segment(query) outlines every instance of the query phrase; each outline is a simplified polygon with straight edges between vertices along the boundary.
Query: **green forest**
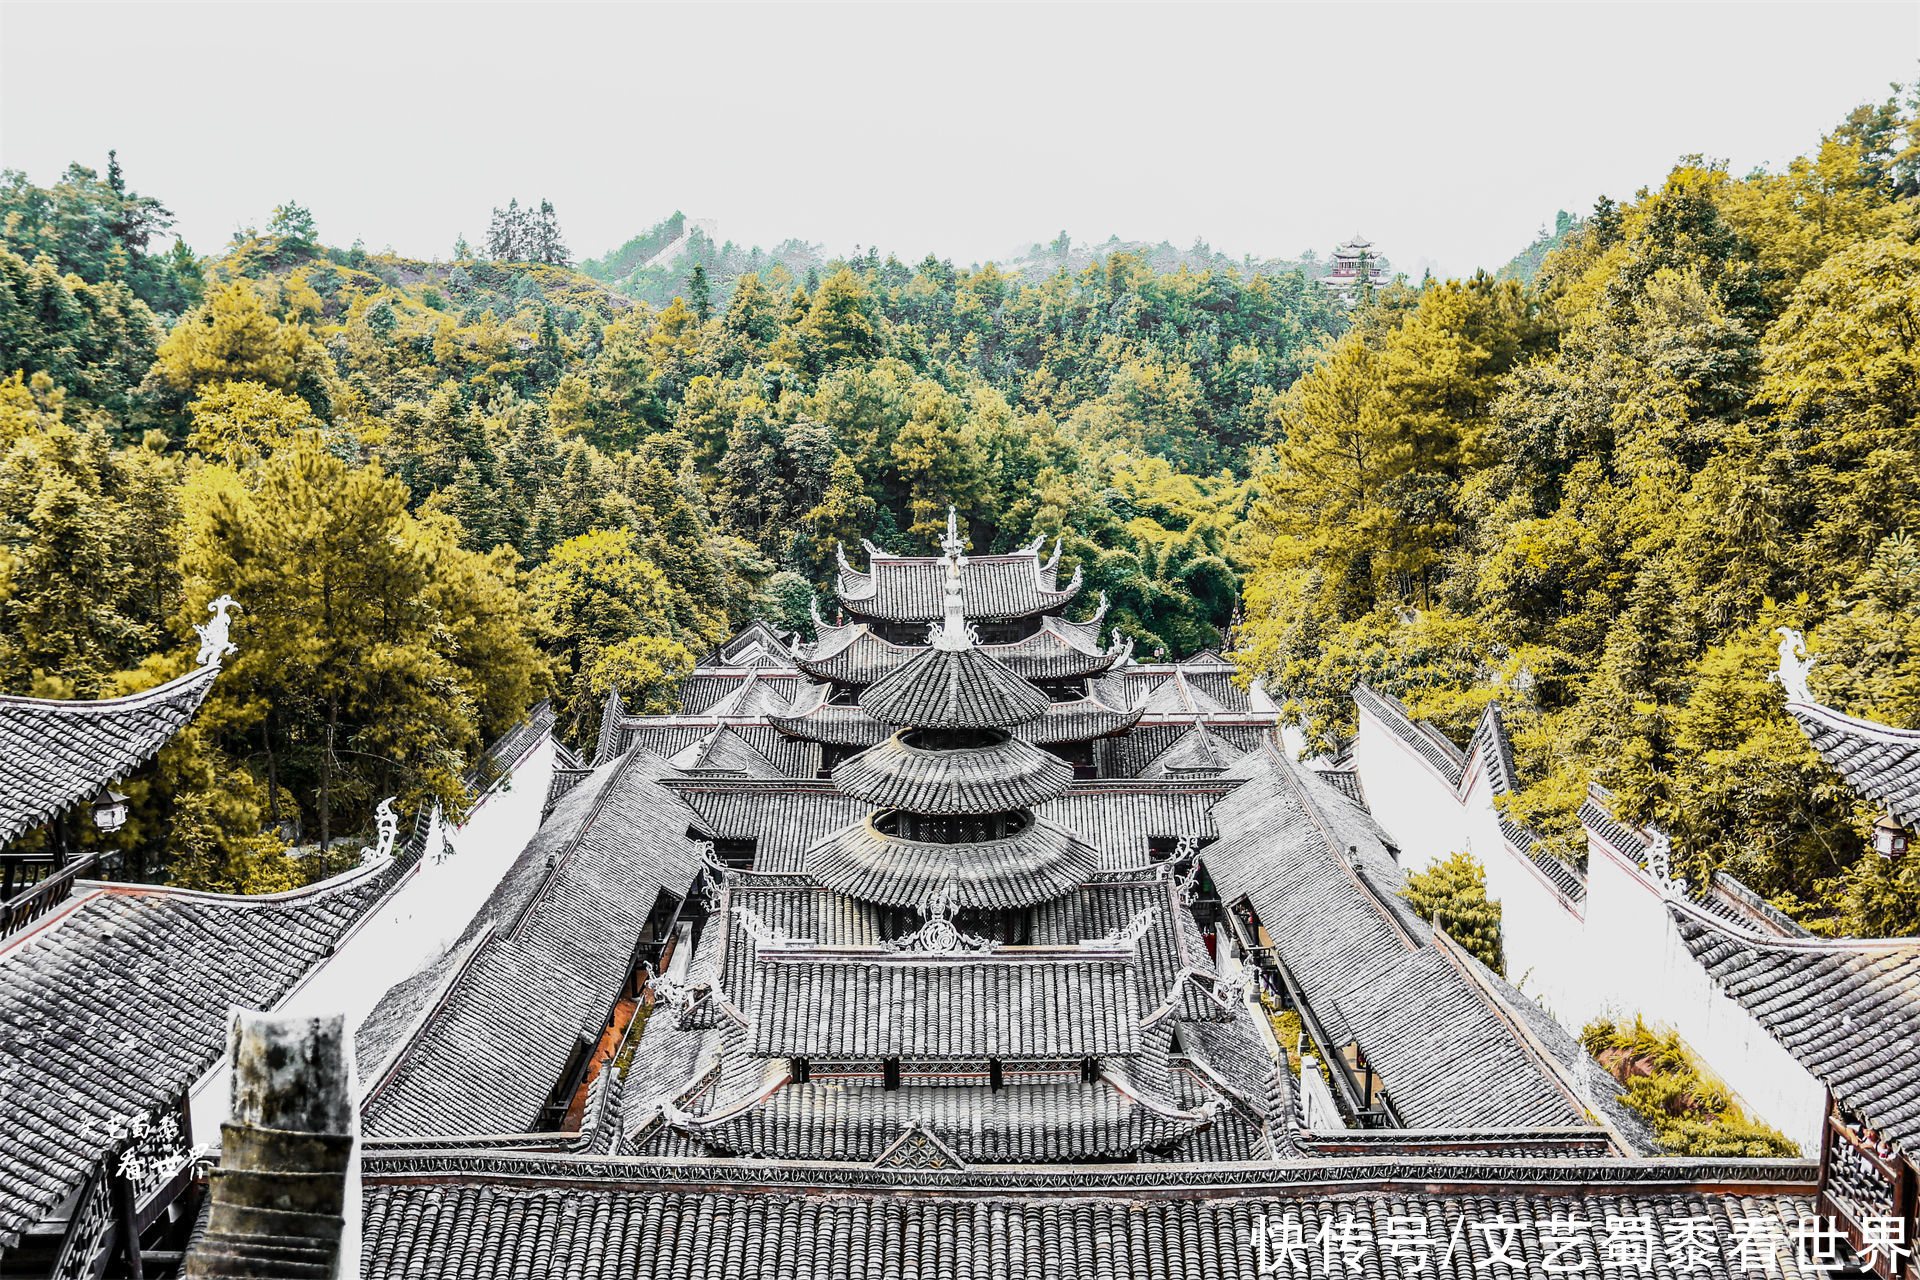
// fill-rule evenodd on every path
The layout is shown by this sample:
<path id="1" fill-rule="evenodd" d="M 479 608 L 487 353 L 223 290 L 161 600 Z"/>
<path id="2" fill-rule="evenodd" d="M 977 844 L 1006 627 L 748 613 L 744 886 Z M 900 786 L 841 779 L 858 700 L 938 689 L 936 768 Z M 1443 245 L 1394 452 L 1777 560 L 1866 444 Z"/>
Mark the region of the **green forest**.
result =
<path id="1" fill-rule="evenodd" d="M 378 799 L 397 793 L 404 812 L 435 798 L 460 813 L 463 768 L 538 697 L 552 696 L 567 740 L 590 747 L 606 691 L 617 685 L 631 706 L 665 711 L 696 657 L 757 615 L 809 632 L 809 601 L 829 597 L 838 544 L 925 552 L 957 503 L 981 552 L 1064 536 L 1063 564 L 1113 601 L 1107 622 L 1153 654 L 1224 647 L 1249 562 L 1238 546 L 1283 394 L 1346 324 L 1341 306 L 1303 269 L 1245 271 L 1208 252 L 1169 268 L 1120 249 L 1033 279 L 927 256 L 912 265 L 878 255 L 723 275 L 697 259 L 662 306 L 570 266 L 557 212 L 544 199 L 495 210 L 486 245 L 434 263 L 325 245 L 310 211 L 290 200 L 212 257 L 156 247 L 172 218 L 163 201 L 137 193 L 111 156 L 105 175 L 77 164 L 44 188 L 13 171 L 0 182 L 0 352 L 0 690 L 42 696 L 96 698 L 152 686 L 187 669 L 190 627 L 223 592 L 239 600 L 234 655 L 201 714 L 131 786 L 135 817 L 119 836 L 133 873 L 205 888 L 269 892 L 336 869 L 325 852 L 340 835 L 365 831 Z M 283 838 L 294 833 L 321 854 L 292 857 Z"/>
<path id="2" fill-rule="evenodd" d="M 338 870 L 329 846 L 367 831 L 376 802 L 470 804 L 461 778 L 482 745 L 550 696 L 568 741 L 590 746 L 609 687 L 641 709 L 666 709 L 698 656 L 756 615 L 805 633 L 843 545 L 926 552 L 955 503 L 982 553 L 1060 536 L 1064 557 L 1142 656 L 1221 648 L 1290 702 L 1318 751 L 1352 733 L 1351 684 L 1365 678 L 1462 740 L 1489 700 L 1506 708 L 1528 787 L 1507 802 L 1567 858 L 1584 856 L 1573 813 L 1591 780 L 1612 788 L 1628 815 L 1664 825 L 1690 867 L 1725 866 L 1818 929 L 1920 930 L 1920 869 L 1860 857 L 1870 819 L 1810 753 L 1767 681 L 1780 625 L 1807 631 L 1821 698 L 1897 724 L 1920 724 L 1920 564 L 1915 416 L 1920 392 L 1920 155 L 1911 93 L 1855 110 L 1786 170 L 1737 176 L 1696 157 L 1630 198 L 1559 218 L 1498 274 L 1394 284 L 1343 306 L 1311 264 L 1122 242 L 1075 247 L 1065 234 L 1009 264 L 721 244 L 681 213 L 576 266 L 551 203 L 516 197 L 495 211 L 485 242 L 429 262 L 332 244 L 297 200 L 206 256 L 172 239 L 165 198 L 138 194 L 120 163 L 0 181 L 0 692 L 89 699 L 146 688 L 186 671 L 210 599 L 237 598 L 233 655 L 202 712 L 130 786 L 127 874 L 207 888 L 266 893 Z"/>

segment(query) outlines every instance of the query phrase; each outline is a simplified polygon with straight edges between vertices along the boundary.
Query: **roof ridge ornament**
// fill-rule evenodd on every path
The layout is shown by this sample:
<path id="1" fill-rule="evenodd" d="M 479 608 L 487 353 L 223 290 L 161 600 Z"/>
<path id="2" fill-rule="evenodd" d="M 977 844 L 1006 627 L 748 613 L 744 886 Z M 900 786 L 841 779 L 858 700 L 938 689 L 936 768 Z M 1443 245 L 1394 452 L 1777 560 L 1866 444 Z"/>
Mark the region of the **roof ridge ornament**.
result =
<path id="1" fill-rule="evenodd" d="M 1647 868 L 1663 898 L 1690 897 L 1688 880 L 1672 876 L 1671 839 L 1666 833 L 1656 830 L 1651 830 L 1652 839 L 1646 851 Z"/>
<path id="2" fill-rule="evenodd" d="M 850 564 L 845 554 L 844 542 L 836 541 L 836 558 L 839 569 L 843 572 L 851 574 L 857 573 Z"/>
<path id="3" fill-rule="evenodd" d="M 367 864 L 378 863 L 392 856 L 401 819 L 394 808 L 395 796 L 389 796 L 380 802 L 375 811 L 378 834 L 378 841 L 370 857 L 364 860 Z"/>
<path id="4" fill-rule="evenodd" d="M 956 507 L 950 505 L 947 532 L 941 544 L 946 566 L 946 574 L 942 622 L 934 625 L 928 634 L 931 647 L 946 651 L 961 651 L 979 644 L 978 633 L 968 625 L 964 611 L 961 571 L 969 562 L 962 553 L 964 546 L 958 532 Z"/>
<path id="5" fill-rule="evenodd" d="M 731 910 L 752 938 L 757 947 L 768 948 L 785 948 L 811 941 L 810 939 L 797 939 L 767 922 L 753 909 L 743 904 L 734 904 Z"/>
<path id="6" fill-rule="evenodd" d="M 200 647 L 195 660 L 197 666 L 219 665 L 222 658 L 238 651 L 236 646 L 229 640 L 231 622 L 227 610 L 242 607 L 229 595 L 224 593 L 207 604 L 208 613 L 215 615 L 205 624 L 194 624 L 194 629 L 200 638 Z"/>
<path id="7" fill-rule="evenodd" d="M 1134 948 L 1151 928 L 1160 914 L 1161 908 L 1156 905 L 1150 905 L 1137 912 L 1126 925 L 1113 933 L 1102 937 L 1083 941 L 1080 945 L 1085 949 Z"/>
<path id="8" fill-rule="evenodd" d="M 1789 702 L 1814 703 L 1808 688 L 1808 676 L 1818 658 L 1807 651 L 1802 634 L 1798 631 L 1787 627 L 1775 628 L 1775 634 L 1781 637 L 1778 669 L 1768 677 L 1770 681 L 1781 685 Z"/>
<path id="9" fill-rule="evenodd" d="M 719 902 L 730 870 L 719 858 L 713 840 L 699 842 L 701 865 L 700 872 L 701 890 L 708 903 Z"/>
<path id="10" fill-rule="evenodd" d="M 931 955 L 956 955 L 964 953 L 987 953 L 997 948 L 998 942 L 960 931 L 952 922 L 957 910 L 953 885 L 949 882 L 941 885 L 930 898 L 917 906 L 925 921 L 920 928 L 888 944 L 888 950 L 898 952 L 914 952 Z"/>

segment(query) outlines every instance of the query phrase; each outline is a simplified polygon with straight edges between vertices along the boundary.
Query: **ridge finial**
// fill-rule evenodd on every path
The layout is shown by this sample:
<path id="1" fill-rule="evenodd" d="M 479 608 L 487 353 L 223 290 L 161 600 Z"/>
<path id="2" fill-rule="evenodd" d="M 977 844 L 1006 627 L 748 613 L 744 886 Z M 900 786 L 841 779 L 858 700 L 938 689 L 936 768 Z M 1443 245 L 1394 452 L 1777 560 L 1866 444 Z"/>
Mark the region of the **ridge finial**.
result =
<path id="1" fill-rule="evenodd" d="M 977 642 L 977 638 L 967 624 L 964 611 L 960 570 L 969 562 L 962 553 L 964 546 L 958 532 L 956 507 L 950 505 L 947 533 L 941 544 L 946 564 L 946 575 L 942 624 L 933 629 L 929 640 L 934 647 L 949 651 L 967 649 Z"/>

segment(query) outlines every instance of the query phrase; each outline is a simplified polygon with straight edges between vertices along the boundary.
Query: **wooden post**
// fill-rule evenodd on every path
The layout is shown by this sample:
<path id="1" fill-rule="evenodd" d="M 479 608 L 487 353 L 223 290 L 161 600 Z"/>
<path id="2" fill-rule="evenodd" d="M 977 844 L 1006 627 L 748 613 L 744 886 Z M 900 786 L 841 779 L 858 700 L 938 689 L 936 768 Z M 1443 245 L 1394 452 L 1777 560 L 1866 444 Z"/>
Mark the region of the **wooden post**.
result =
<path id="1" fill-rule="evenodd" d="M 131 1280 L 144 1280 L 138 1215 L 132 1187 L 128 1179 L 111 1169 L 108 1172 L 114 1216 L 116 1222 L 115 1233 Z"/>

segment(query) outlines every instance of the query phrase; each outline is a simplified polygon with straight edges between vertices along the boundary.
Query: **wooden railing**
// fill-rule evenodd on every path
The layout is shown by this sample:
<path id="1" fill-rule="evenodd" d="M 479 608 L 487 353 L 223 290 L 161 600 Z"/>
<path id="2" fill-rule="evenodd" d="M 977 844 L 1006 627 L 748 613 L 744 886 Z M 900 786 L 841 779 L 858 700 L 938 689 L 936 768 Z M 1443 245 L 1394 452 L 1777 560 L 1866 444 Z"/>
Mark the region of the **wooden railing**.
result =
<path id="1" fill-rule="evenodd" d="M 75 880 L 87 877 L 99 867 L 100 854 L 90 853 L 78 856 L 64 866 L 52 870 L 30 888 L 0 903 L 0 939 L 9 936 L 27 927 L 67 900 L 71 895 Z"/>

